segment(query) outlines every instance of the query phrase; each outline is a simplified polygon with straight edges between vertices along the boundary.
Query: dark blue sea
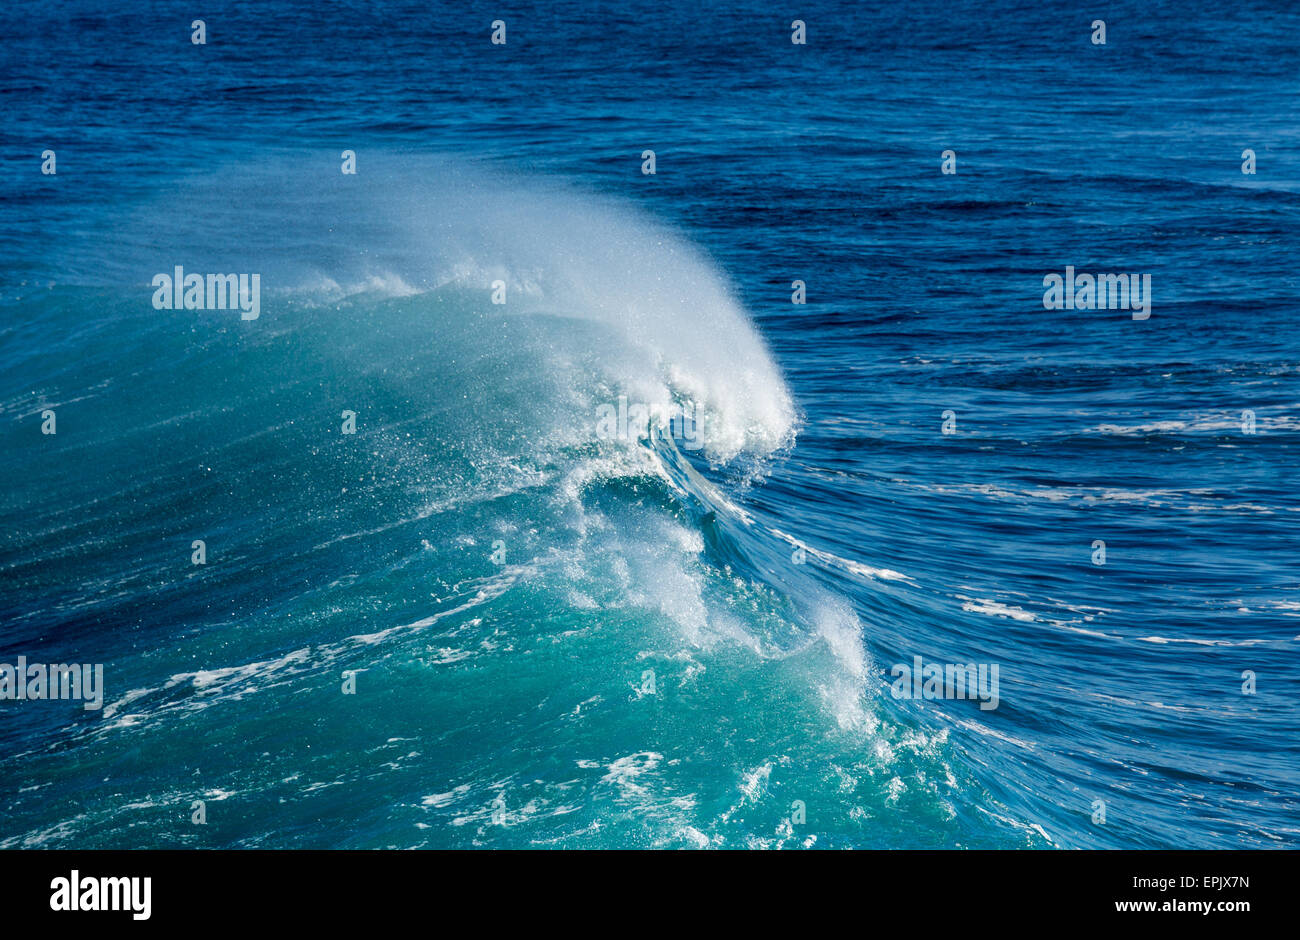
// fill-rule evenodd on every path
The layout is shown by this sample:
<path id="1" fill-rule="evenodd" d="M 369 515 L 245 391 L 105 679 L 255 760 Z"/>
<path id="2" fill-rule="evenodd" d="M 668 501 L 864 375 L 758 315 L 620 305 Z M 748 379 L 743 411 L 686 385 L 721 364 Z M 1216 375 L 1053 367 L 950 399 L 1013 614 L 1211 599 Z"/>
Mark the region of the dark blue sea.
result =
<path id="1" fill-rule="evenodd" d="M 1300 848 L 1300 274 L 1300 7 L 1288 2 L 1194 3 L 700 3 L 152 2 L 49 0 L 0 10 L 0 847 L 535 848 Z M 86 666 L 77 690 L 36 681 L 30 664 Z"/>

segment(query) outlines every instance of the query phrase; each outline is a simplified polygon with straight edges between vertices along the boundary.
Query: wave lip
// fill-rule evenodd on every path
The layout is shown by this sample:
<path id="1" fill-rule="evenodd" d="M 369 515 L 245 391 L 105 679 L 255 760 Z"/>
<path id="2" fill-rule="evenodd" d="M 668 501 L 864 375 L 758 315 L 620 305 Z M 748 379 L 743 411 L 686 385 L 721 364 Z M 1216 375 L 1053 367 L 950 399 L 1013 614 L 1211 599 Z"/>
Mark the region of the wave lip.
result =
<path id="1" fill-rule="evenodd" d="M 365 173 L 344 177 L 311 155 L 287 153 L 268 164 L 233 165 L 200 177 L 175 179 L 145 204 L 124 212 L 121 235 L 111 244 L 80 246 L 65 259 L 71 279 L 124 286 L 143 285 L 179 264 L 194 272 L 250 271 L 261 275 L 264 314 L 275 329 L 275 305 L 314 304 L 326 312 L 346 302 L 459 292 L 484 314 L 583 321 L 599 338 L 587 351 L 588 379 L 659 412 L 693 403 L 709 417 L 705 450 L 711 459 L 724 463 L 744 452 L 767 455 L 793 442 L 797 411 L 779 368 L 716 265 L 679 233 L 628 204 L 533 178 L 512 176 L 441 157 L 376 152 L 368 155 Z"/>

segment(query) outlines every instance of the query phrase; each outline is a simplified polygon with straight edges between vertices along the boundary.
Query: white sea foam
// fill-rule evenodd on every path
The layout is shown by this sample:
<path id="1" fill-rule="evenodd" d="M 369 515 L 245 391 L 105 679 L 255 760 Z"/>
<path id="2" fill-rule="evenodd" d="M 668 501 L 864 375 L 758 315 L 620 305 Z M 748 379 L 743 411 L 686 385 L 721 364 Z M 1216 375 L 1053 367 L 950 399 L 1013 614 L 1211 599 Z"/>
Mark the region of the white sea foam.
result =
<path id="1" fill-rule="evenodd" d="M 608 373 L 585 378 L 605 382 L 664 414 L 688 399 L 702 410 L 705 452 L 724 462 L 743 452 L 769 453 L 791 443 L 797 419 L 793 402 L 776 364 L 720 269 L 686 238 L 632 206 L 528 176 L 484 170 L 450 158 L 376 151 L 368 154 L 366 172 L 347 178 L 320 178 L 312 155 L 286 156 L 272 165 L 223 167 L 221 171 L 178 182 L 188 194 L 182 207 L 163 195 L 123 223 L 114 257 L 101 264 L 99 276 L 126 283 L 147 282 L 161 240 L 192 266 L 259 271 L 268 296 L 259 325 L 270 331 L 280 325 L 275 296 L 315 307 L 318 316 L 356 316 L 355 311 L 339 313 L 341 301 L 360 296 L 381 299 L 453 294 L 472 301 L 479 315 L 581 321 L 602 338 L 587 360 Z M 492 303 L 494 281 L 504 283 L 504 304 Z M 438 341 L 437 313 L 430 310 L 429 340 Z M 211 233 L 240 232 L 237 245 Z M 496 341 L 492 330 L 480 334 L 486 350 Z"/>

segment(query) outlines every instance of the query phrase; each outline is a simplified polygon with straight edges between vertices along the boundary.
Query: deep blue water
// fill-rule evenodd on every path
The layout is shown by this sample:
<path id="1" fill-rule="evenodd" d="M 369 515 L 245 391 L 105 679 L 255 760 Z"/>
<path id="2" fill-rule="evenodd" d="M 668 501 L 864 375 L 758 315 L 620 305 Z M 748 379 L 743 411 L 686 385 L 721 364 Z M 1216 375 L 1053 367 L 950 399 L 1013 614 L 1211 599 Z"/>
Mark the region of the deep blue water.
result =
<path id="1" fill-rule="evenodd" d="M 0 662 L 103 664 L 103 703 L 0 700 L 0 847 L 1297 847 L 1300 773 L 1300 499 L 1294 486 L 1300 432 L 1299 9 L 1290 4 L 841 4 L 485 4 L 48 2 L 0 8 Z M 151 278 L 176 268 L 260 275 L 260 312 L 154 309 Z M 1111 309 L 1044 309 L 1044 276 L 1078 272 L 1150 274 L 1150 319 Z M 892 666 L 924 662 L 998 665 L 998 704 L 894 697 Z M 622 399 L 659 413 L 648 438 L 603 436 L 599 417 Z M 699 428 L 661 420 L 694 402 Z M 807 23 L 807 45 L 791 44 L 793 18 Z"/>

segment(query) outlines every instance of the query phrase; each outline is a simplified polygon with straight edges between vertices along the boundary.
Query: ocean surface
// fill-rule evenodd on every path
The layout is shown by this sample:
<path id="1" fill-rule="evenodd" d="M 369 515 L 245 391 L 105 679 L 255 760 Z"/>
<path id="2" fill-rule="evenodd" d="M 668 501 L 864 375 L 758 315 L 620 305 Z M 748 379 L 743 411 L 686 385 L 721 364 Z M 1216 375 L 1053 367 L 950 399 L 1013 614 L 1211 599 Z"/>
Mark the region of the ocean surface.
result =
<path id="1" fill-rule="evenodd" d="M 545 848 L 1300 848 L 1300 331 L 1300 7 L 1288 2 L 1048 4 L 707 4 L 163 3 L 53 0 L 0 7 L 0 663 L 102 664 L 102 708 L 72 700 L 0 699 L 0 847 Z M 1044 278 L 1067 270 L 1150 275 L 1149 319 L 1122 309 L 1045 309 Z M 259 310 L 155 308 L 155 274 L 258 274 Z M 996 700 L 899 696 L 896 668 L 926 663 L 997 666 Z"/>

